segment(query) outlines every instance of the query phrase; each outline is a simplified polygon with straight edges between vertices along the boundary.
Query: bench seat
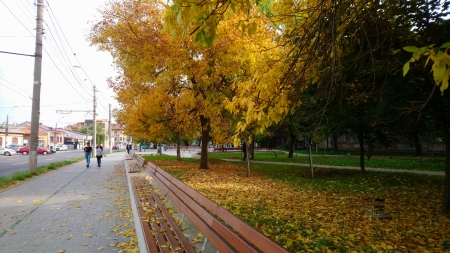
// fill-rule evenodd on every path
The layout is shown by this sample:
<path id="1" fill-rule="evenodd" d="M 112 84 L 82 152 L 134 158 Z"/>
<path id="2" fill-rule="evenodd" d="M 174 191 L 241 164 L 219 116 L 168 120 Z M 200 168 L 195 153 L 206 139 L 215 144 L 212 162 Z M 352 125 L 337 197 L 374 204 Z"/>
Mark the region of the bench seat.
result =
<path id="1" fill-rule="evenodd" d="M 180 252 L 194 253 L 196 252 L 170 213 L 162 202 L 159 195 L 155 191 L 150 183 L 145 176 L 135 176 L 131 178 L 132 182 L 132 189 L 135 197 L 135 201 L 145 240 L 145 244 L 148 252 L 160 252 L 164 253 L 175 252 Z"/>
<path id="2" fill-rule="evenodd" d="M 274 252 L 281 253 L 288 253 L 287 250 L 246 223 L 231 213 L 207 198 L 203 195 L 177 179 L 149 161 L 145 170 L 153 179 L 157 184 L 159 188 L 165 192 L 170 199 L 208 240 L 216 249 L 219 253 L 234 252 L 246 252 L 250 253 L 265 252 L 270 253 Z"/>

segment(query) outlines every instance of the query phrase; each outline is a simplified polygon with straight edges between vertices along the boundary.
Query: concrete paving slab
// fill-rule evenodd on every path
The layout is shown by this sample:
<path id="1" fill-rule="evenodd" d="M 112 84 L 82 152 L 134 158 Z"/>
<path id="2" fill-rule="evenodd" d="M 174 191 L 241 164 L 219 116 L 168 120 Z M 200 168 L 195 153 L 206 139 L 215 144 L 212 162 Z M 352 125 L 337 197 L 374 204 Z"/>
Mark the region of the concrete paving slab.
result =
<path id="1" fill-rule="evenodd" d="M 57 252 L 65 250 L 66 253 L 75 252 L 119 252 L 119 248 L 108 246 L 121 241 L 129 241 L 129 238 L 124 238 L 117 233 L 134 228 L 131 217 L 123 216 L 123 209 L 131 209 L 130 204 L 127 179 L 123 164 L 123 153 L 112 153 L 102 160 L 102 167 L 93 166 L 86 168 L 83 161 L 56 170 L 40 176 L 0 192 L 0 252 Z"/>

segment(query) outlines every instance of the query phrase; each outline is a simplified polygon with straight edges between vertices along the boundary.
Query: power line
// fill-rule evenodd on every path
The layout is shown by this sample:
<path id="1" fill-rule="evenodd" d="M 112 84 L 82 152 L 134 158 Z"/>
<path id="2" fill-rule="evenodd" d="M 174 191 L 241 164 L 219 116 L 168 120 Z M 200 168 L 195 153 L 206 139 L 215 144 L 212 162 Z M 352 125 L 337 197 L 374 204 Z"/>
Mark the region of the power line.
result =
<path id="1" fill-rule="evenodd" d="M 74 56 L 77 62 L 82 69 L 85 74 L 89 80 L 90 80 L 88 76 L 82 67 L 80 62 L 78 60 L 75 53 L 66 37 L 64 32 L 59 23 L 48 1 L 47 2 L 46 0 L 49 11 L 49 13 L 51 13 L 50 18 L 56 29 L 56 27 L 53 22 L 53 20 L 51 17 L 52 16 L 53 16 L 63 37 L 71 52 Z M 60 39 L 58 31 L 57 34 Z M 77 76 L 81 79 L 78 75 L 77 73 Z M 89 88 L 88 86 L 87 88 Z M 62 45 L 62 42 L 61 43 Z M 67 57 L 68 59 L 68 56 Z"/>
<path id="2" fill-rule="evenodd" d="M 19 92 L 14 90 L 7 86 L 1 83 L 0 84 L 1 85 L 5 87 L 9 90 L 15 92 L 20 95 L 28 99 L 33 99 L 30 97 L 28 97 Z"/>
<path id="3" fill-rule="evenodd" d="M 69 84 L 80 96 L 82 98 L 85 100 L 87 100 L 86 98 L 79 93 L 77 89 L 75 89 L 75 88 L 70 82 L 67 78 L 62 72 L 61 70 L 56 64 L 53 59 L 44 47 L 44 51 L 48 54 L 47 55 L 53 63 L 58 70 L 63 76 L 64 78 Z"/>
<path id="4" fill-rule="evenodd" d="M 66 71 L 72 73 L 72 74 L 77 82 L 86 93 L 88 92 L 80 83 L 79 81 L 73 72 L 70 61 L 67 56 L 67 54 L 64 50 L 64 48 L 62 44 L 61 45 L 63 48 L 64 53 L 66 54 L 67 60 L 64 57 L 63 53 L 62 53 L 60 48 L 58 44 L 58 43 L 53 35 L 53 33 L 47 23 L 45 21 L 45 23 L 47 26 L 48 30 L 49 30 L 52 37 L 60 54 L 62 55 L 62 58 L 66 65 L 69 65 L 69 68 L 65 67 Z M 58 38 L 59 36 L 56 30 L 57 36 Z"/>
<path id="5" fill-rule="evenodd" d="M 34 12 L 34 15 L 32 12 L 31 15 L 34 16 L 37 12 L 37 10 L 33 7 L 35 7 L 35 3 L 33 6 L 30 2 L 31 1 L 26 1 L 29 5 L 29 7 L 27 7 L 21 0 L 22 5 L 30 12 L 30 11 L 29 11 L 31 7 L 31 11 Z"/>
<path id="6" fill-rule="evenodd" d="M 33 34 L 20 20 L 9 8 L 2 0 L 2 3 L 8 10 L 19 22 L 25 29 L 33 35 Z M 34 35 L 33 37 L 35 37 Z"/>
<path id="7" fill-rule="evenodd" d="M 47 55 L 50 59 L 54 65 L 58 70 L 64 78 L 69 84 L 80 96 L 82 98 L 85 100 L 88 100 L 80 94 L 77 89 L 74 88 L 74 87 L 69 81 L 58 66 L 50 55 L 44 47 L 44 50 Z M 2 1 L 3 4 L 14 17 L 19 21 L 29 33 L 35 37 L 33 34 L 20 20 L 9 8 L 6 4 Z"/>
<path id="8" fill-rule="evenodd" d="M 31 20 L 30 20 L 28 16 L 19 5 L 16 1 L 16 4 L 20 10 L 21 10 L 24 15 L 25 13 L 26 18 L 30 21 L 33 26 L 34 24 L 35 23 Z M 34 15 L 32 14 L 30 15 L 34 17 Z"/>
<path id="9" fill-rule="evenodd" d="M 4 80 L 6 82 L 11 85 L 12 85 L 16 88 L 22 91 L 28 95 L 30 95 L 29 97 L 31 98 L 31 95 L 26 91 L 22 89 L 16 85 L 12 83 L 1 77 L 0 78 L 0 79 Z"/>

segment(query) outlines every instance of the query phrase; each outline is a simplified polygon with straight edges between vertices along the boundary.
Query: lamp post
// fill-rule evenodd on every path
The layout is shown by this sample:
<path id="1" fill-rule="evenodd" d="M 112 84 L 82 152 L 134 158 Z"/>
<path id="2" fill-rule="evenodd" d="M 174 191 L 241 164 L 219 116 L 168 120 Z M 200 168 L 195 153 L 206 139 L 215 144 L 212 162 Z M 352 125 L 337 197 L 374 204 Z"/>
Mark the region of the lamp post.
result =
<path id="1" fill-rule="evenodd" d="M 63 118 L 65 117 L 61 117 L 56 123 L 55 125 L 54 138 L 53 142 L 54 144 L 54 148 L 56 151 L 56 142 L 57 144 L 56 139 L 56 131 L 58 122 Z"/>
<path id="2" fill-rule="evenodd" d="M 13 106 L 9 112 L 8 111 L 7 117 L 5 133 L 5 147 L 7 146 L 8 142 L 8 136 L 9 132 L 8 131 L 9 119 L 9 115 L 14 108 L 18 106 Z"/>

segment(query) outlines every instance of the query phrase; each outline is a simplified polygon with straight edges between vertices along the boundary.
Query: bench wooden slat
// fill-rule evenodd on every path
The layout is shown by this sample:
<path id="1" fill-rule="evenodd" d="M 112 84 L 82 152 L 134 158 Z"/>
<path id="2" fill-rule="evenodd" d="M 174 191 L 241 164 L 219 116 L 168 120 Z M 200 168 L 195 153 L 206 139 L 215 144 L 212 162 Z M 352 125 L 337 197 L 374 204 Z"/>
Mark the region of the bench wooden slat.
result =
<path id="1" fill-rule="evenodd" d="M 166 185 L 166 187 L 170 187 L 168 194 L 169 197 L 178 207 L 183 206 L 182 211 L 204 234 L 220 252 L 228 252 L 228 250 L 240 252 L 257 253 L 258 251 L 246 243 L 222 223 L 216 221 L 212 215 L 182 191 L 175 186 L 173 187 Z M 163 184 L 171 184 L 168 180 L 160 174 L 158 169 L 158 173 L 155 174 L 156 179 L 159 180 Z M 221 227 L 220 233 L 209 228 L 213 228 L 213 223 L 215 228 Z M 214 236 L 214 240 L 210 238 Z"/>
<path id="2" fill-rule="evenodd" d="M 173 235 L 171 233 L 170 226 L 173 230 L 178 239 L 177 241 L 170 240 L 172 247 L 176 249 L 175 250 L 176 252 L 180 252 L 195 253 L 195 251 L 191 246 L 189 242 L 181 230 L 176 228 L 179 228 L 175 221 L 174 222 L 173 218 L 166 208 L 161 208 L 160 211 L 163 212 L 164 216 L 166 217 L 166 221 L 169 223 L 170 227 L 168 225 L 164 223 L 162 227 L 165 230 L 171 234 L 173 239 Z M 160 207 L 164 205 L 157 194 L 153 191 L 151 191 L 153 198 Z M 167 235 L 168 237 L 169 239 L 169 235 Z"/>
<path id="3" fill-rule="evenodd" d="M 154 208 L 154 212 L 148 212 L 150 225 L 151 223 L 152 230 L 157 239 L 158 245 L 161 252 L 166 253 L 172 252 L 171 251 L 167 242 L 167 240 L 172 247 L 180 248 L 177 240 L 173 236 L 170 229 L 165 222 L 166 220 L 161 213 L 161 206 L 157 207 L 155 204 L 155 200 L 152 194 L 151 186 L 150 186 L 144 182 L 146 180 L 139 180 L 140 185 L 143 189 L 143 193 L 141 196 L 143 200 L 148 202 L 150 206 Z"/>
<path id="4" fill-rule="evenodd" d="M 169 196 L 171 199 L 182 211 L 195 225 L 203 234 L 214 246 L 220 253 L 235 253 L 236 251 L 230 246 L 223 241 L 221 237 L 217 235 L 214 231 L 210 230 L 206 224 L 202 222 L 202 220 L 196 215 L 173 193 L 169 192 Z"/>
<path id="5" fill-rule="evenodd" d="M 274 252 L 287 253 L 287 250 L 246 223 L 230 212 L 221 207 L 190 187 L 155 165 L 149 162 L 147 166 L 147 172 L 153 176 L 153 177 L 164 190 L 170 198 L 210 241 L 216 248 L 219 252 L 265 252 L 270 253 Z M 225 222 L 225 224 L 219 220 L 215 216 L 216 216 Z"/>
<path id="6" fill-rule="evenodd" d="M 173 176 L 165 171 L 158 167 L 156 170 L 157 170 L 157 172 L 164 176 L 168 181 L 171 181 L 173 177 Z"/>
<path id="7" fill-rule="evenodd" d="M 156 243 L 155 242 L 152 235 L 150 225 L 148 222 L 143 220 L 144 219 L 148 219 L 147 215 L 146 215 L 141 203 L 138 193 L 137 187 L 132 187 L 133 193 L 135 197 L 135 201 L 140 219 L 141 225 L 145 240 L 145 244 L 148 252 L 158 252 Z M 137 178 L 132 178 L 133 184 L 135 186 L 137 186 L 136 182 Z"/>
<path id="8" fill-rule="evenodd" d="M 223 220 L 251 243 L 256 245 L 261 251 L 266 252 L 288 252 L 287 250 L 276 243 L 272 240 L 261 233 L 246 223 L 241 220 L 230 212 L 219 206 L 217 210 L 216 215 Z"/>
<path id="9" fill-rule="evenodd" d="M 196 201 L 201 205 L 211 212 L 216 214 L 216 212 L 218 205 L 197 191 L 196 191 L 190 187 L 179 180 L 172 180 L 171 182 Z"/>
<path id="10" fill-rule="evenodd" d="M 182 200 L 187 207 L 191 209 L 193 213 L 197 214 L 200 219 L 215 231 L 219 235 L 223 238 L 232 246 L 239 252 L 257 252 L 255 249 L 248 245 L 236 234 L 230 228 L 226 226 L 222 223 L 217 221 L 212 214 L 207 211 L 195 201 L 189 197 L 186 193 L 173 186 L 172 191 L 178 198 Z"/>
<path id="11" fill-rule="evenodd" d="M 251 246 L 243 239 L 235 234 L 230 229 L 220 222 L 215 219 L 214 219 L 211 227 L 219 234 L 221 235 L 221 237 L 229 243 L 239 252 L 248 252 L 259 253 L 259 251 L 253 245 Z"/>

